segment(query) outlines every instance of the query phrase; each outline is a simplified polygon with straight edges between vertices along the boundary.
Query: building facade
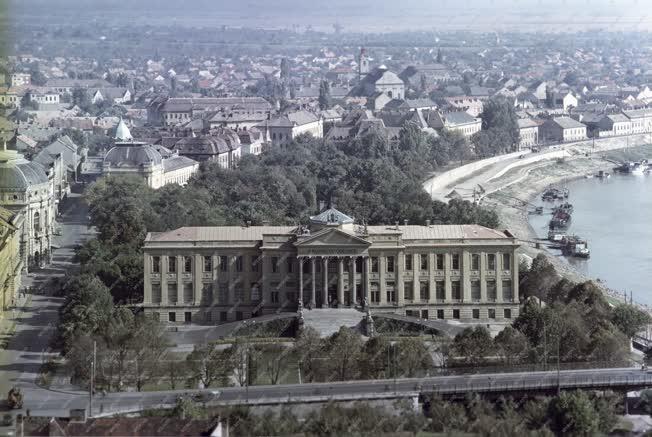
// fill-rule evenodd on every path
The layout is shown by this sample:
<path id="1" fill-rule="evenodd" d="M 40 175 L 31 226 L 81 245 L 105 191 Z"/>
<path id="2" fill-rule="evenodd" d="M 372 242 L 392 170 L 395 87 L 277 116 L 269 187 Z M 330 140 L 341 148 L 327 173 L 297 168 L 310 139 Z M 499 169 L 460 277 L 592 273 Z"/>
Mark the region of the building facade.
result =
<path id="1" fill-rule="evenodd" d="M 579 141 L 587 139 L 587 126 L 569 117 L 564 116 L 546 120 L 540 127 L 540 137 L 545 142 L 564 142 Z"/>
<path id="2" fill-rule="evenodd" d="M 333 208 L 311 218 L 310 226 L 187 227 L 163 233 L 148 233 L 144 248 L 144 311 L 166 322 L 218 323 L 286 310 L 295 311 L 300 303 L 314 307 L 362 307 L 367 305 L 375 311 L 412 315 L 427 318 L 474 321 L 507 320 L 517 317 L 519 309 L 517 243 L 513 235 L 474 225 L 425 225 L 363 226 L 354 224 L 354 220 Z"/>
<path id="3" fill-rule="evenodd" d="M 539 141 L 539 124 L 534 121 L 530 119 L 518 119 L 517 121 L 518 123 L 520 138 L 519 144 L 521 148 L 527 147 L 531 147 L 537 145 Z"/>
<path id="4" fill-rule="evenodd" d="M 17 299 L 17 294 L 21 284 L 21 273 L 23 269 L 23 260 L 21 254 L 21 241 L 23 221 L 22 213 L 10 211 L 4 208 L 0 207 L 0 321 L 5 315 L 15 304 Z"/>
<path id="5" fill-rule="evenodd" d="M 50 258 L 52 234 L 56 210 L 53 173 L 50 169 L 45 169 L 40 163 L 28 161 L 16 151 L 3 149 L 0 153 L 0 205 L 13 212 L 22 214 L 24 222 L 22 227 L 21 236 L 22 246 L 20 251 L 24 268 L 38 267 L 48 263 Z"/>

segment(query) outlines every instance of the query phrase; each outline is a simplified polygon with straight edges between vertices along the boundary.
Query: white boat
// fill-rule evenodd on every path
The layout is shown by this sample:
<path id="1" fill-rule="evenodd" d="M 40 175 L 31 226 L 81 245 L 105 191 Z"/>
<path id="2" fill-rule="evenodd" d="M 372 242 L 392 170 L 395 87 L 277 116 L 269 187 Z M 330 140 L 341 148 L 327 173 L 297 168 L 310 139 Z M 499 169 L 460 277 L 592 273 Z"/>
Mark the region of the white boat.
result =
<path id="1" fill-rule="evenodd" d="M 638 175 L 644 175 L 648 170 L 648 164 L 647 160 L 642 160 L 644 161 L 634 163 L 632 167 L 631 168 L 631 174 Z"/>

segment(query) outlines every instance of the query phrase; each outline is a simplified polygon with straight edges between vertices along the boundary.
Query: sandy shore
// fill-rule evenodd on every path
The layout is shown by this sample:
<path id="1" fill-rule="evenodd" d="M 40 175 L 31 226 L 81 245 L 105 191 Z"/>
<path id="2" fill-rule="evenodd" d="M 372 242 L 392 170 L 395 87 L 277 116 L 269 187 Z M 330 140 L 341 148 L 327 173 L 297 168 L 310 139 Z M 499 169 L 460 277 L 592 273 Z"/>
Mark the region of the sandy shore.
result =
<path id="1" fill-rule="evenodd" d="M 494 207 L 500 218 L 502 227 L 511 231 L 518 239 L 523 241 L 522 253 L 533 258 L 543 252 L 563 277 L 574 282 L 598 279 L 587 277 L 576 270 L 562 257 L 555 255 L 544 248 L 536 250 L 537 235 L 530 225 L 528 218 L 528 204 L 540 196 L 545 189 L 551 186 L 559 186 L 569 181 L 596 174 L 601 169 L 612 173 L 612 168 L 617 165 L 613 162 L 634 161 L 652 157 L 652 144 L 590 153 L 588 156 L 578 153 L 562 162 L 551 161 L 514 170 L 502 176 L 498 181 L 504 183 L 506 187 L 485 197 L 482 202 L 486 206 Z M 612 300 L 624 301 L 624 293 L 608 288 L 605 284 L 595 281 Z M 645 305 L 639 305 L 648 311 L 652 309 Z M 517 176 L 519 181 L 510 185 Z"/>

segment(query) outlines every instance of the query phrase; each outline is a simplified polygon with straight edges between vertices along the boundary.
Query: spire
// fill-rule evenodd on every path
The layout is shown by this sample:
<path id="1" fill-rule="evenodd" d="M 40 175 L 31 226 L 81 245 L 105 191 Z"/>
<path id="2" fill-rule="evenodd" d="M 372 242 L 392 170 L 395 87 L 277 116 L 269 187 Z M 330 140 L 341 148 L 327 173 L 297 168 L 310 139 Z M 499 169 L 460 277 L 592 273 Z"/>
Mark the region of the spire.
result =
<path id="1" fill-rule="evenodd" d="M 121 117 L 117 127 L 115 135 L 115 139 L 120 142 L 129 142 L 134 140 L 127 126 Z"/>

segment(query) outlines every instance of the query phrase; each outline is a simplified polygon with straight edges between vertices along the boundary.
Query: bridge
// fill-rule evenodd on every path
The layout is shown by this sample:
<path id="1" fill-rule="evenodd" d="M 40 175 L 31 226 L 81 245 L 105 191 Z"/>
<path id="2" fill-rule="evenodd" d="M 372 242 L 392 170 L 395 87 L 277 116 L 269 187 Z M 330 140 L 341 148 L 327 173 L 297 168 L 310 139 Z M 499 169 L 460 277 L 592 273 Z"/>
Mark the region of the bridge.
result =
<path id="1" fill-rule="evenodd" d="M 314 403 L 321 402 L 390 399 L 409 399 L 416 401 L 420 395 L 434 394 L 446 398 L 460 398 L 471 392 L 489 395 L 551 394 L 561 390 L 611 390 L 623 393 L 652 387 L 652 374 L 639 368 L 624 368 L 502 373 L 371 380 L 320 383 L 214 388 L 220 392 L 217 398 L 206 402 L 211 405 L 268 405 Z M 110 393 L 105 396 L 95 396 L 93 402 L 93 415 L 98 416 L 141 411 L 149 409 L 173 407 L 180 396 L 198 394 L 199 390 L 179 390 L 175 391 Z M 71 409 L 84 409 L 88 407 L 89 399 L 88 394 L 81 392 L 58 392 L 39 389 L 25 389 L 25 407 L 34 415 L 68 416 Z"/>

